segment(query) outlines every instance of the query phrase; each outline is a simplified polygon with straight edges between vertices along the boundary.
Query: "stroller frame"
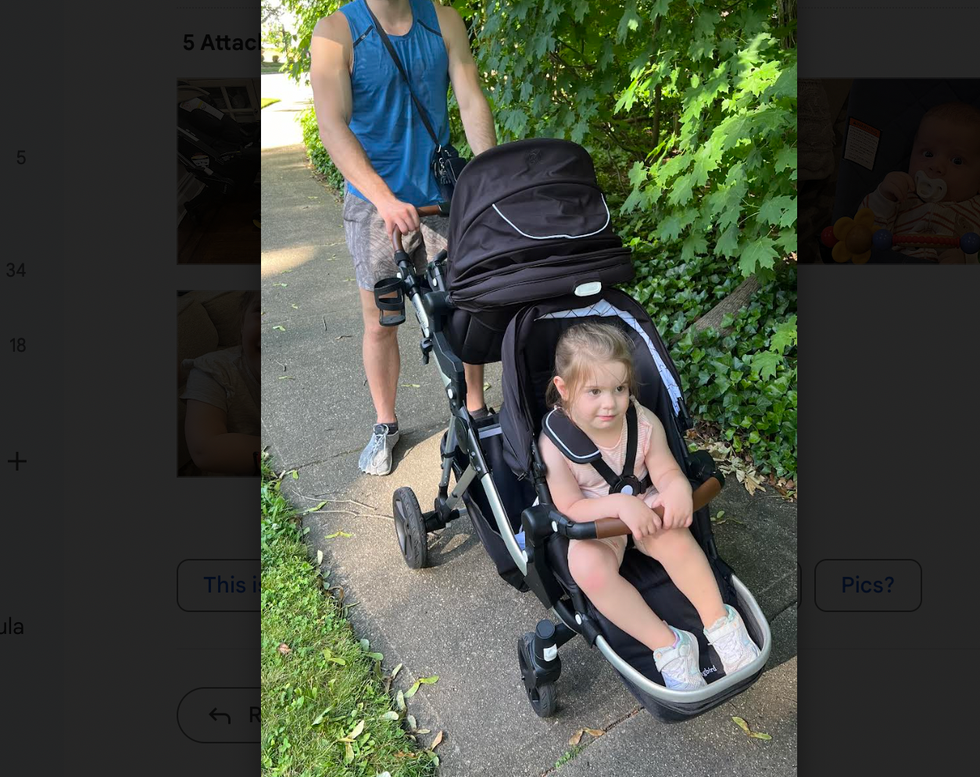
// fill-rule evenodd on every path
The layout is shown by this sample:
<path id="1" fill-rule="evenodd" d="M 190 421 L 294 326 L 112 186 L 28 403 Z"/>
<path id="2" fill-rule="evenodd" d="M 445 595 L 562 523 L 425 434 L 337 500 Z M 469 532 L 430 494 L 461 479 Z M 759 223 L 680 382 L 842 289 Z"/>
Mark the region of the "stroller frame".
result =
<path id="1" fill-rule="evenodd" d="M 532 440 L 533 484 L 539 503 L 524 510 L 521 517 L 527 549 L 521 550 L 480 444 L 480 438 L 500 433 L 496 418 L 474 420 L 465 407 L 466 386 L 462 361 L 451 347 L 444 326 L 453 308 L 445 282 L 446 250 L 429 263 L 423 275 L 416 272 L 396 229 L 393 238 L 398 278 L 379 282 L 375 294 L 380 310 L 401 310 L 403 314 L 386 319 L 381 312 L 382 325 L 396 325 L 404 320 L 404 295 L 410 299 L 422 332 L 420 347 L 425 365 L 434 354 L 451 408 L 451 420 L 441 449 L 442 471 L 433 510 L 422 513 L 411 487 L 398 488 L 392 497 L 397 539 L 407 564 L 413 569 L 427 565 L 427 534 L 441 529 L 460 516 L 459 503 L 476 480 L 483 487 L 498 533 L 524 580 L 521 591 L 532 590 L 556 622 L 545 618 L 519 640 L 518 653 L 525 690 L 535 712 L 545 718 L 556 710 L 555 684 L 562 670 L 558 649 L 579 634 L 597 648 L 622 677 L 635 697 L 649 708 L 652 700 L 663 719 L 681 719 L 702 713 L 746 689 L 758 679 L 771 651 L 770 626 L 751 592 L 734 574 L 730 574 L 739 610 L 761 653 L 750 666 L 694 691 L 679 691 L 666 688 L 644 676 L 614 650 L 589 616 L 585 598 L 580 591 L 565 592 L 546 559 L 543 546 L 550 535 L 557 534 L 573 539 L 587 539 L 625 532 L 600 533 L 619 519 L 603 519 L 595 523 L 573 522 L 554 508 L 545 478 L 545 466 Z M 725 480 L 705 451 L 685 461 L 688 476 L 702 483 L 695 492 L 695 511 L 719 492 Z M 448 490 L 458 447 L 465 453 L 469 464 L 457 475 L 455 488 Z M 419 209 L 419 215 L 449 215 L 446 203 Z M 712 538 L 708 537 L 709 552 L 717 557 Z M 395 291 L 395 297 L 382 297 Z"/>

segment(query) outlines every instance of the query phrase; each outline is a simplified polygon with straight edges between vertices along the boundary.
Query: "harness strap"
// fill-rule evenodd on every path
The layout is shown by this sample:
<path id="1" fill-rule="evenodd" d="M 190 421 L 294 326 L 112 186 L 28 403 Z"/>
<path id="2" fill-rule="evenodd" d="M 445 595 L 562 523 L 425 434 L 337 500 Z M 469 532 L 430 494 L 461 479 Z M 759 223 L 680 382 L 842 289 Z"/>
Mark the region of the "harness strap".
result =
<path id="1" fill-rule="evenodd" d="M 636 407 L 631 401 L 626 414 L 627 428 L 627 448 L 623 470 L 621 474 L 621 478 L 631 478 L 633 475 L 634 466 L 638 441 L 638 421 Z"/>
<path id="2" fill-rule="evenodd" d="M 634 476 L 634 465 L 638 443 L 638 417 L 635 405 L 631 402 L 626 413 L 627 431 L 627 449 L 623 472 L 618 476 L 602 458 L 599 450 L 595 443 L 564 414 L 556 408 L 547 414 L 542 422 L 542 428 L 546 435 L 566 458 L 578 464 L 590 464 L 607 483 L 612 494 L 624 492 L 638 496 L 648 490 L 652 484 L 648 473 L 641 481 Z"/>

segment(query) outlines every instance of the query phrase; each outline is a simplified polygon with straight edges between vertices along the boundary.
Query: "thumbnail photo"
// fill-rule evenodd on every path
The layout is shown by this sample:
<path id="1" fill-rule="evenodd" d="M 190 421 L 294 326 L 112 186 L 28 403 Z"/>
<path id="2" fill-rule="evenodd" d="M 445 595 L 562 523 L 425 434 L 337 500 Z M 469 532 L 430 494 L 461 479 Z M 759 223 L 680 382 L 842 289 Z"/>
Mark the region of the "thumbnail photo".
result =
<path id="1" fill-rule="evenodd" d="M 980 247 L 980 80 L 974 79 L 838 79 L 800 81 L 799 124 L 799 199 L 800 261 L 809 263 L 892 264 L 977 264 Z"/>
<path id="2" fill-rule="evenodd" d="M 183 79 L 177 83 L 178 125 L 177 145 L 178 165 L 177 188 L 178 264 L 258 264 L 260 256 L 259 144 L 260 128 L 259 81 L 253 78 Z"/>
<path id="3" fill-rule="evenodd" d="M 177 475 L 182 476 L 253 475 L 258 472 L 260 401 L 260 310 L 259 291 L 177 291 L 178 448 Z"/>

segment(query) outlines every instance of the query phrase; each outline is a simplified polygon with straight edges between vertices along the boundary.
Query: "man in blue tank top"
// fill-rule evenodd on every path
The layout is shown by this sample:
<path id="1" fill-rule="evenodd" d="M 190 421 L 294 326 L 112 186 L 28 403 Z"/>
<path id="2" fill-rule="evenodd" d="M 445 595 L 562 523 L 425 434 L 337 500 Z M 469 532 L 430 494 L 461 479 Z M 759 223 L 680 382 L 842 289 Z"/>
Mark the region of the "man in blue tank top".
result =
<path id="1" fill-rule="evenodd" d="M 368 5 L 394 47 L 441 145 L 449 143 L 448 87 L 451 82 L 468 142 L 475 155 L 496 144 L 494 124 L 470 49 L 466 29 L 457 11 L 429 0 L 353 0 L 316 24 L 311 41 L 311 82 L 321 140 L 331 159 L 347 181 L 344 209 L 345 235 L 355 265 L 364 323 L 363 362 L 377 416 L 372 438 L 360 456 L 359 467 L 369 474 L 386 475 L 391 469 L 391 451 L 400 436 L 394 407 L 400 366 L 396 327 L 381 327 L 373 291 L 376 281 L 396 275 L 391 239 L 395 229 L 405 236 L 404 247 L 419 268 L 446 246 L 448 219 L 430 216 L 421 221 L 415 208 L 437 203 L 441 197 L 430 167 L 435 145 L 412 101 L 409 89 L 375 28 Z M 482 365 L 466 365 L 467 408 L 478 417 L 484 412 Z"/>

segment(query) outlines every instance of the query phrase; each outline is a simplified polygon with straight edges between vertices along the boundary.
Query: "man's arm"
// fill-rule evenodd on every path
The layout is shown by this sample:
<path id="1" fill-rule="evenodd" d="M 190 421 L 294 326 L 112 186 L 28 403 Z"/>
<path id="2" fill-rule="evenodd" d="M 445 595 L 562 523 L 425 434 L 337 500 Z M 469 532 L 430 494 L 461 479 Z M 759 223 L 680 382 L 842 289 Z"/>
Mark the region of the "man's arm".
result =
<path id="1" fill-rule="evenodd" d="M 478 70 L 470 49 L 465 25 L 455 9 L 436 4 L 438 17 L 449 60 L 449 73 L 452 86 L 460 110 L 460 114 L 467 140 L 474 154 L 477 155 L 497 144 L 494 122 L 488 103 L 482 89 Z"/>
<path id="2" fill-rule="evenodd" d="M 352 115 L 352 96 L 349 65 L 352 43 L 346 17 L 338 11 L 329 17 L 319 20 L 312 35 L 310 47 L 311 65 L 310 77 L 321 140 L 333 163 L 347 180 L 373 203 L 385 221 L 389 236 L 396 225 L 403 234 L 417 230 L 421 224 L 414 206 L 398 200 L 384 181 L 373 168 L 363 148 L 348 126 Z"/>

